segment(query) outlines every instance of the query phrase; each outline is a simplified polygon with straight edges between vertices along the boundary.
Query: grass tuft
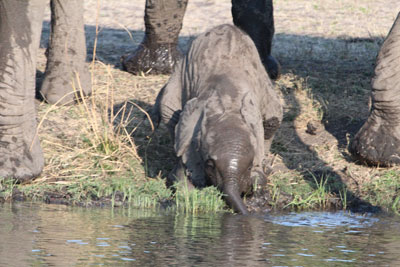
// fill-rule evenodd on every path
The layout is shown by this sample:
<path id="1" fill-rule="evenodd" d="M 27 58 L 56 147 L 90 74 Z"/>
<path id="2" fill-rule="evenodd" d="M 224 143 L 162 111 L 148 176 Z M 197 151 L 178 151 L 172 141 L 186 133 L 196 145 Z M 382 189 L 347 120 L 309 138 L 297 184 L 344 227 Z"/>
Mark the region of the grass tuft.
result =
<path id="1" fill-rule="evenodd" d="M 327 209 L 330 197 L 329 190 L 327 187 L 327 184 L 329 177 L 323 177 L 318 181 L 316 177 L 312 174 L 315 184 L 312 188 L 308 194 L 304 194 L 300 195 L 300 194 L 294 196 L 294 199 L 286 206 L 290 206 L 296 210 L 313 209 L 319 208 L 320 209 Z"/>
<path id="2" fill-rule="evenodd" d="M 13 193 L 15 188 L 16 188 L 16 181 L 12 180 L 14 179 L 0 178 L 0 200 L 2 199 L 6 201 L 11 201 L 13 197 Z"/>
<path id="3" fill-rule="evenodd" d="M 363 194 L 365 194 L 366 198 L 371 204 L 386 207 L 387 210 L 391 210 L 397 213 L 400 212 L 400 172 L 394 169 L 384 172 L 382 176 L 377 176 L 368 183 L 365 184 L 363 188 Z"/>
<path id="4" fill-rule="evenodd" d="M 185 212 L 194 214 L 204 212 L 217 212 L 221 211 L 226 210 L 226 206 L 225 202 L 222 198 L 223 194 L 215 187 L 212 186 L 201 189 L 194 188 L 190 188 L 189 189 L 185 179 L 185 182 L 180 182 L 175 184 L 175 201 L 177 210 Z"/>

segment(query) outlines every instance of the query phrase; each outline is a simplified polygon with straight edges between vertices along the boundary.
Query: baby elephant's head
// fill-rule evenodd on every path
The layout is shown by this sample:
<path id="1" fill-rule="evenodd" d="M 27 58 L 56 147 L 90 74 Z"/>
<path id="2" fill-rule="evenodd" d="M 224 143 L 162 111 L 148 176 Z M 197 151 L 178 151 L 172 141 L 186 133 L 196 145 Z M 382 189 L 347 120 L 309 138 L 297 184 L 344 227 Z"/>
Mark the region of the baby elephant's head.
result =
<path id="1" fill-rule="evenodd" d="M 209 145 L 208 157 L 205 160 L 205 171 L 208 182 L 217 187 L 224 193 L 227 204 L 235 211 L 245 214 L 249 213 L 241 198 L 241 194 L 250 190 L 252 184 L 250 176 L 253 165 L 253 163 L 255 152 L 250 140 L 250 133 L 240 127 L 235 127 L 231 125 L 229 127 L 225 127 L 222 132 L 215 136 L 211 146 Z"/>

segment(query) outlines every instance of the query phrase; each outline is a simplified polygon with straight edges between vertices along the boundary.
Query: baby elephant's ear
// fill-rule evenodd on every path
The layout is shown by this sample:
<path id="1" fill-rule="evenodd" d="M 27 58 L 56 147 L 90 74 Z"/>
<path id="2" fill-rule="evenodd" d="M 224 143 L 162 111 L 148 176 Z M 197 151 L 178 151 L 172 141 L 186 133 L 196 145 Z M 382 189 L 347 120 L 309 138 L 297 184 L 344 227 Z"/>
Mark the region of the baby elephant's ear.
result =
<path id="1" fill-rule="evenodd" d="M 190 144 L 195 133 L 195 127 L 199 120 L 202 113 L 203 107 L 200 103 L 197 98 L 193 98 L 186 103 L 180 115 L 179 121 L 175 128 L 175 143 L 174 147 L 178 157 L 182 156 L 182 155 L 186 150 Z"/>

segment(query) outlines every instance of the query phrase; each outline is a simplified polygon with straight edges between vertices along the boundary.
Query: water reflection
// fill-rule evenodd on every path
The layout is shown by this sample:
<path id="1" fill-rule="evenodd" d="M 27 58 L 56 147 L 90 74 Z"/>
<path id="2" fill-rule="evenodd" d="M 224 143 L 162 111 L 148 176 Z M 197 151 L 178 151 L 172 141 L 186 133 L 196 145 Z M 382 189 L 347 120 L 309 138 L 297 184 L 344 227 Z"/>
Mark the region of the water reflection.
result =
<path id="1" fill-rule="evenodd" d="M 337 264 L 361 266 L 367 264 L 383 266 L 399 266 L 400 230 L 398 218 L 355 215 L 341 212 L 337 213 L 317 212 L 278 214 L 271 214 L 255 216 L 244 216 L 229 214 L 205 215 L 193 216 L 164 211 L 124 209 L 95 209 L 73 208 L 64 206 L 21 203 L 0 206 L 0 266 L 58 265 L 105 265 L 118 266 L 122 265 L 187 266 L 318 266 Z"/>

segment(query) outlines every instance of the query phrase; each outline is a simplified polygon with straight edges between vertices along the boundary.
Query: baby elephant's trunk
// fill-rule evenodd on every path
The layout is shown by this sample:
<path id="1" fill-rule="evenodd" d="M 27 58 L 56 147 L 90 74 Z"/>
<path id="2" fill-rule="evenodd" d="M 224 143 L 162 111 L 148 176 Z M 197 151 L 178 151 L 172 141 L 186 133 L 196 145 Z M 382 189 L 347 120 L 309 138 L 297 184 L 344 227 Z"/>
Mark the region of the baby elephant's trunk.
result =
<path id="1" fill-rule="evenodd" d="M 237 183 L 233 182 L 231 182 L 224 185 L 223 193 L 225 194 L 225 199 L 228 205 L 236 212 L 243 214 L 248 214 L 248 211 L 241 197 Z"/>
<path id="2" fill-rule="evenodd" d="M 250 177 L 255 155 L 255 150 L 250 139 L 251 133 L 247 127 L 241 120 L 241 117 L 231 116 L 219 121 L 211 133 L 215 133 L 219 133 L 214 141 L 215 146 L 212 146 L 209 154 L 215 161 L 215 166 L 211 166 L 213 171 L 209 171 L 210 175 L 211 183 L 218 187 L 225 195 L 225 199 L 228 205 L 236 212 L 244 214 L 248 213 L 246 206 L 241 197 L 241 193 L 250 191 L 252 183 Z M 215 134 L 211 137 L 217 136 Z"/>

